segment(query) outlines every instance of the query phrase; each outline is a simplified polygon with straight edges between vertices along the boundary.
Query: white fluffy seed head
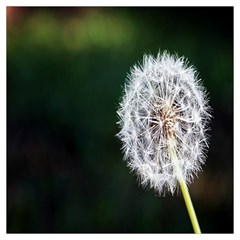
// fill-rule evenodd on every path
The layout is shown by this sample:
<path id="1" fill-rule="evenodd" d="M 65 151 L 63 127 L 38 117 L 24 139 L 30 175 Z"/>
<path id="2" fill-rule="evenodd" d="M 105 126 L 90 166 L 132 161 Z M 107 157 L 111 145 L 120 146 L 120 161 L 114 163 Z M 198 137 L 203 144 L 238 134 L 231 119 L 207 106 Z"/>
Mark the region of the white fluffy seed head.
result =
<path id="1" fill-rule="evenodd" d="M 117 136 L 123 141 L 124 160 L 126 160 L 130 169 L 138 175 L 143 186 L 149 186 L 155 189 L 159 195 L 165 194 L 166 190 L 173 194 L 178 186 L 176 174 L 174 170 L 174 163 L 170 158 L 169 147 L 169 140 L 174 140 L 178 164 L 182 172 L 182 176 L 187 183 L 191 182 L 205 161 L 205 155 L 208 145 L 206 133 L 208 123 L 211 116 L 206 91 L 197 77 L 197 73 L 194 67 L 188 65 L 187 60 L 183 57 L 179 58 L 175 55 L 171 55 L 166 51 L 161 54 L 159 51 L 156 59 L 151 55 L 144 55 L 142 65 L 138 64 L 133 67 L 128 77 L 121 103 L 119 108 L 118 113 L 120 119 L 118 123 L 121 129 Z"/>

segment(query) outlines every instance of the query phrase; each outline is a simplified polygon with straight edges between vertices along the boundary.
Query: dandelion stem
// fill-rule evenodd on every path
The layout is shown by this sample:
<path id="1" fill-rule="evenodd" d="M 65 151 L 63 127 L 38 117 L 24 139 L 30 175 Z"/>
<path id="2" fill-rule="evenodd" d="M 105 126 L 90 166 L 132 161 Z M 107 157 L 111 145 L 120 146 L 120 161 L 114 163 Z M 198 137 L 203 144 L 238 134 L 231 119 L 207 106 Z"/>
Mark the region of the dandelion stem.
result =
<path id="1" fill-rule="evenodd" d="M 188 211 L 189 215 L 193 228 L 194 232 L 200 234 L 201 232 L 198 221 L 193 205 L 191 199 L 187 186 L 184 180 L 179 181 L 179 182 L 183 197 L 185 201 L 186 207 Z"/>
<path id="2" fill-rule="evenodd" d="M 180 167 L 175 149 L 175 143 L 174 139 L 169 139 L 169 149 L 170 157 L 172 161 L 175 168 L 176 175 L 178 179 L 178 180 L 181 190 L 188 212 L 193 228 L 194 232 L 200 234 L 201 232 L 196 214 L 192 203 L 191 198 L 189 193 L 188 188 L 182 175 L 182 171 Z"/>

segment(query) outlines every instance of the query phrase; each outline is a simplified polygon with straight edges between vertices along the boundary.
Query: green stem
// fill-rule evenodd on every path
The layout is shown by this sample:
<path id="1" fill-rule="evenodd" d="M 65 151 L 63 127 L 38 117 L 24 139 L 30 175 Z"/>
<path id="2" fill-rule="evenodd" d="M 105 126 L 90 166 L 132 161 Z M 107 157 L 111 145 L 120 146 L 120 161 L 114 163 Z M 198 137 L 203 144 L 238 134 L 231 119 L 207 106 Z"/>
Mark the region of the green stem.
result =
<path id="1" fill-rule="evenodd" d="M 200 234 L 201 232 L 198 221 L 193 205 L 191 199 L 187 186 L 184 180 L 180 180 L 179 182 L 183 197 L 185 201 L 186 207 L 188 211 L 189 215 L 193 228 L 194 232 Z"/>
<path id="2" fill-rule="evenodd" d="M 184 179 L 182 175 L 182 171 L 179 165 L 179 164 L 175 148 L 175 143 L 174 139 L 170 139 L 169 142 L 169 149 L 170 157 L 172 161 L 175 168 L 175 171 L 182 193 L 189 215 L 193 228 L 194 232 L 200 234 L 201 232 L 196 214 L 193 206 L 189 192 L 186 184 Z"/>

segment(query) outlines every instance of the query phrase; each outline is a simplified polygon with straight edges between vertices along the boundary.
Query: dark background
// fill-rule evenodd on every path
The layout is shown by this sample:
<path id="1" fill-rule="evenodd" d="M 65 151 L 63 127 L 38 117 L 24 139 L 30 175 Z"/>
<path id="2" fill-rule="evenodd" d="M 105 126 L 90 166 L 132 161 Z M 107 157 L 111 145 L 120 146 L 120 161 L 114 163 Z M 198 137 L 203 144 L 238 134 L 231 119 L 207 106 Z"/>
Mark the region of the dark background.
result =
<path id="1" fill-rule="evenodd" d="M 52 232 L 131 233 L 169 233 L 192 232 L 192 227 L 180 192 L 174 196 L 159 197 L 150 189 L 143 190 L 136 182 L 136 177 L 131 174 L 122 159 L 121 142 L 114 136 L 118 132 L 116 112 L 127 72 L 134 63 L 141 61 L 143 53 L 151 53 L 156 56 L 159 49 L 186 56 L 192 64 L 196 66 L 208 90 L 214 117 L 211 124 L 211 136 L 209 153 L 203 170 L 190 186 L 190 191 L 202 231 L 206 233 L 233 233 L 233 8 L 182 8 L 168 8 L 162 7 L 144 8 L 33 8 L 7 7 L 7 233 L 30 232 L 48 233 Z"/>

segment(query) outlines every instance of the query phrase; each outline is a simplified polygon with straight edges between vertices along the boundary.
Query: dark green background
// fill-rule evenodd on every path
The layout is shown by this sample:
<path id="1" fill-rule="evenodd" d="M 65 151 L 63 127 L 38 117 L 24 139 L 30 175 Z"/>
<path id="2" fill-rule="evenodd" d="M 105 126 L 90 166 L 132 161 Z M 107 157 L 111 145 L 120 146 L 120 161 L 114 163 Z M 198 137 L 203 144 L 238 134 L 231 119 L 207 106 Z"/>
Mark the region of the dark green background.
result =
<path id="1" fill-rule="evenodd" d="M 7 232 L 50 232 L 133 233 L 145 232 L 164 233 L 193 232 L 180 191 L 174 196 L 159 197 L 150 189 L 143 190 L 136 182 L 136 177 L 131 174 L 122 159 L 121 142 L 114 136 L 118 132 L 116 112 L 127 73 L 132 65 L 141 60 L 144 53 L 151 53 L 156 56 L 159 49 L 186 56 L 192 64 L 196 66 L 208 90 L 214 118 L 211 123 L 211 136 L 209 153 L 203 170 L 191 185 L 190 190 L 202 230 L 206 233 L 233 233 L 233 8 L 179 8 L 156 7 L 152 8 L 8 8 L 7 15 Z"/>

